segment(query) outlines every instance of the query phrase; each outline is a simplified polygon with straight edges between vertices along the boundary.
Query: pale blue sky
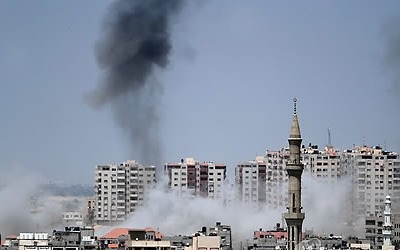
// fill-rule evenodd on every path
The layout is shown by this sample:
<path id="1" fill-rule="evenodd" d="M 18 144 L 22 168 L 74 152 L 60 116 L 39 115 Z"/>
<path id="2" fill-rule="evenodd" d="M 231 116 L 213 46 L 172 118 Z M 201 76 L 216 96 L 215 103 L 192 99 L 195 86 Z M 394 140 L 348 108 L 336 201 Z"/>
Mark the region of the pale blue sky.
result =
<path id="1" fill-rule="evenodd" d="M 205 1 L 186 9 L 174 26 L 173 41 L 174 49 L 168 70 L 156 73 L 164 88 L 160 122 L 164 162 L 176 161 L 185 157 L 226 163 L 232 169 L 237 162 L 250 160 L 269 149 L 276 150 L 287 145 L 292 111 L 292 98 L 297 96 L 300 121 L 304 144 L 311 142 L 322 146 L 327 143 L 327 129 L 331 127 L 333 144 L 342 150 L 365 141 L 368 145 L 386 144 L 388 150 L 400 151 L 400 94 L 383 62 L 383 58 L 387 45 L 385 29 L 393 25 L 400 28 L 399 22 L 393 24 L 393 19 L 400 17 L 400 1 L 224 1 Z M 76 183 L 93 183 L 95 165 L 136 158 L 121 130 L 116 126 L 109 109 L 95 111 L 84 102 L 84 96 L 94 89 L 101 76 L 94 54 L 94 45 L 99 38 L 102 18 L 111 1 L 9 1 L 0 1 L 0 164 L 2 172 L 18 165 L 52 179 Z"/>

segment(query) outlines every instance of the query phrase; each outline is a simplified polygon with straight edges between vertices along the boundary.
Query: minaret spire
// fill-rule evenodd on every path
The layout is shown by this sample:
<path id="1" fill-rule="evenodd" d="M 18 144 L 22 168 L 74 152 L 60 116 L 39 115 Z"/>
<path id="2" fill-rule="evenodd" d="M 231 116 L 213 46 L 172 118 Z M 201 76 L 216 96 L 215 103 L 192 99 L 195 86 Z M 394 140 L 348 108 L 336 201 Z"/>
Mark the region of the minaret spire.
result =
<path id="1" fill-rule="evenodd" d="M 382 250 L 394 250 L 394 247 L 391 242 L 392 236 L 393 225 L 391 222 L 391 202 L 390 197 L 391 196 L 387 195 L 385 201 L 384 220 L 382 233 L 383 235 L 383 243 Z"/>
<path id="2" fill-rule="evenodd" d="M 301 200 L 301 176 L 304 168 L 301 159 L 300 150 L 302 141 L 299 123 L 297 113 L 297 98 L 293 99 L 294 106 L 293 111 L 293 115 L 289 140 L 288 138 L 290 154 L 286 167 L 289 179 L 288 188 L 288 204 L 287 211 L 284 215 L 286 221 L 288 233 L 287 250 L 295 250 L 296 246 L 298 246 L 302 239 L 302 225 L 305 215 L 302 211 Z"/>
<path id="3" fill-rule="evenodd" d="M 293 110 L 293 116 L 291 128 L 290 134 L 290 138 L 301 138 L 301 135 L 299 123 L 297 115 L 297 100 L 295 97 L 293 100 L 294 105 Z"/>

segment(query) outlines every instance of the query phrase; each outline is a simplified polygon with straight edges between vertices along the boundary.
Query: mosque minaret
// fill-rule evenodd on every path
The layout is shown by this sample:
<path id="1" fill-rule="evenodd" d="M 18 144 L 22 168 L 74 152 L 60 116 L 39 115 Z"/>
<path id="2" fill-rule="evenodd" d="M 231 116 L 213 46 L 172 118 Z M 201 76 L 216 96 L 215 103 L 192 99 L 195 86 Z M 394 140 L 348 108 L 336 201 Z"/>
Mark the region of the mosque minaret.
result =
<path id="1" fill-rule="evenodd" d="M 382 250 L 388 250 L 392 249 L 394 250 L 394 247 L 391 242 L 393 226 L 391 222 L 391 202 L 390 197 L 391 196 L 387 195 L 385 201 L 384 220 L 382 233 L 383 235 L 383 243 Z"/>
<path id="2" fill-rule="evenodd" d="M 294 98 L 294 110 L 291 127 L 290 136 L 288 140 L 289 144 L 290 156 L 286 165 L 286 169 L 288 174 L 288 204 L 287 211 L 284 216 L 287 226 L 288 235 L 287 244 L 287 250 L 295 250 L 296 246 L 298 246 L 302 239 L 302 224 L 306 214 L 302 212 L 301 199 L 301 177 L 304 167 L 301 161 L 300 150 L 302 141 L 297 113 L 297 100 Z"/>

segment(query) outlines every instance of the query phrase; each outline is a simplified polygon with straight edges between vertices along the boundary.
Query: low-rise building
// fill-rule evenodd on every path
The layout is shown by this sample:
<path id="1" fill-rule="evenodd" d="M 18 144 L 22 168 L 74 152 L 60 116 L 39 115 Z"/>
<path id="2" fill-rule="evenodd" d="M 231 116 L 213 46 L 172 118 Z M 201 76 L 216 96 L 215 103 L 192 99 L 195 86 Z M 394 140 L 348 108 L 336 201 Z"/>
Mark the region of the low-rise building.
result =
<path id="1" fill-rule="evenodd" d="M 51 250 L 51 248 L 49 245 L 49 238 L 48 233 L 42 233 L 20 233 L 19 238 L 18 245 L 18 249 L 21 250 Z"/>
<path id="2" fill-rule="evenodd" d="M 6 236 L 4 242 L 2 241 L 1 243 L 2 247 L 13 249 L 18 249 L 18 244 L 19 244 L 18 240 L 18 236 L 14 235 L 8 235 L 10 236 Z"/>
<path id="3" fill-rule="evenodd" d="M 88 249 L 94 249 L 97 245 L 96 240 L 94 234 L 94 229 L 91 227 L 65 227 L 65 230 L 54 230 L 49 240 L 49 244 L 52 248 L 52 250 L 66 250 L 81 249 L 79 250 Z"/>
<path id="4" fill-rule="evenodd" d="M 258 230 L 253 232 L 253 238 L 245 240 L 240 243 L 240 250 L 269 250 L 282 249 L 286 249 L 286 244 L 288 235 L 287 231 L 282 228 L 278 222 L 276 226 L 273 230 L 264 230 L 261 228 Z"/>
<path id="5" fill-rule="evenodd" d="M 233 250 L 232 240 L 232 236 L 231 227 L 228 225 L 224 225 L 220 222 L 216 222 L 215 226 L 211 227 L 202 227 L 201 231 L 196 232 L 192 235 L 164 236 L 162 240 L 171 242 L 171 246 L 172 246 L 177 250 Z"/>
<path id="6" fill-rule="evenodd" d="M 68 226 L 83 226 L 84 221 L 83 214 L 84 213 L 78 212 L 63 212 L 62 215 L 62 220 L 63 220 L 62 224 Z"/>

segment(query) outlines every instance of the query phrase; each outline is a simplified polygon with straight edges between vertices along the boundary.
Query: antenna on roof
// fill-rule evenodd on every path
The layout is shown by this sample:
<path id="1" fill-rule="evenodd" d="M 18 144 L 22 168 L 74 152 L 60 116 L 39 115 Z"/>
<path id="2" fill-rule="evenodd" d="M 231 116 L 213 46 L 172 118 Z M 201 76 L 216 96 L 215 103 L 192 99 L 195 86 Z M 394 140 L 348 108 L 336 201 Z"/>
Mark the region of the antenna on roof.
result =
<path id="1" fill-rule="evenodd" d="M 328 146 L 329 146 L 333 145 L 331 143 L 331 131 L 329 127 L 328 130 Z"/>

